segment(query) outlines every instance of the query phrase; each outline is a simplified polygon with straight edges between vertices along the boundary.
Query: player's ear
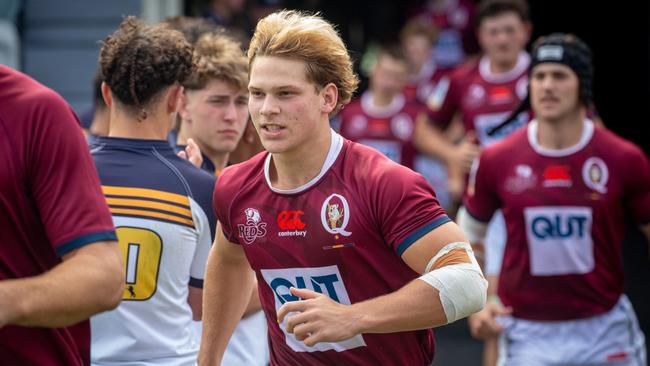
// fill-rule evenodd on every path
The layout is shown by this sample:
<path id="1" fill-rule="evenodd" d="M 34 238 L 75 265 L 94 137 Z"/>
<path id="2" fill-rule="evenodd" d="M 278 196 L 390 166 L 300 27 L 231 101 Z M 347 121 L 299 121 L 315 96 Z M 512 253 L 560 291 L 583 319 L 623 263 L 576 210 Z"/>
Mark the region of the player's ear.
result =
<path id="1" fill-rule="evenodd" d="M 320 93 L 322 98 L 321 105 L 321 112 L 326 114 L 330 114 L 336 107 L 338 99 L 338 89 L 335 84 L 329 83 L 323 87 Z"/>
<path id="2" fill-rule="evenodd" d="M 101 82 L 101 91 L 103 99 L 105 103 L 108 108 L 111 108 L 112 104 L 112 97 L 111 93 L 110 88 L 105 82 Z"/>
<path id="3" fill-rule="evenodd" d="M 183 91 L 179 94 L 178 101 L 179 105 L 178 106 L 178 112 L 180 116 L 183 121 L 189 121 L 190 117 L 189 111 L 188 108 L 188 102 L 187 90 L 183 89 Z"/>
<path id="4" fill-rule="evenodd" d="M 167 99 L 167 113 L 176 113 L 180 105 L 179 101 L 183 90 L 182 86 L 178 84 L 173 84 L 169 89 Z"/>

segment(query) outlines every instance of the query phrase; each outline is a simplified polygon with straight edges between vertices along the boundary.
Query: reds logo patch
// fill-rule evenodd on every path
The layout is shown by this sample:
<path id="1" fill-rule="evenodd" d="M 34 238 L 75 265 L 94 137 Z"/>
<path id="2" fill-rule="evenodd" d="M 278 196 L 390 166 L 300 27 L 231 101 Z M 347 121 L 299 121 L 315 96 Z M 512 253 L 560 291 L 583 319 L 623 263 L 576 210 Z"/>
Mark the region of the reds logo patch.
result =
<path id="1" fill-rule="evenodd" d="M 243 239 L 246 244 L 250 244 L 258 238 L 266 235 L 266 229 L 267 223 L 261 221 L 261 216 L 258 210 L 251 208 L 247 208 L 245 211 L 246 220 L 246 224 L 238 224 L 239 237 Z"/>

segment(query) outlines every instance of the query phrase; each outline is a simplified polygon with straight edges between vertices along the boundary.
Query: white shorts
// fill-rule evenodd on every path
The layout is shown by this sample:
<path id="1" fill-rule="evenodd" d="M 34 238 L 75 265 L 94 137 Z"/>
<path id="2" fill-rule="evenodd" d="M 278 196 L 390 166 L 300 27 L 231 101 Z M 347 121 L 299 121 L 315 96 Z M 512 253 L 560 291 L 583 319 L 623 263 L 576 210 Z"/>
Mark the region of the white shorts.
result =
<path id="1" fill-rule="evenodd" d="M 485 262 L 484 271 L 486 275 L 498 275 L 500 271 L 507 238 L 507 234 L 504 216 L 501 210 L 497 210 L 494 214 L 488 225 L 485 242 Z"/>
<path id="2" fill-rule="evenodd" d="M 644 336 L 640 329 L 632 307 L 627 297 L 623 295 L 615 306 L 606 313 L 584 319 L 565 321 L 533 321 L 510 317 L 502 317 L 498 320 L 506 328 L 499 338 L 499 366 L 571 366 L 575 365 L 596 366 L 647 366 Z"/>

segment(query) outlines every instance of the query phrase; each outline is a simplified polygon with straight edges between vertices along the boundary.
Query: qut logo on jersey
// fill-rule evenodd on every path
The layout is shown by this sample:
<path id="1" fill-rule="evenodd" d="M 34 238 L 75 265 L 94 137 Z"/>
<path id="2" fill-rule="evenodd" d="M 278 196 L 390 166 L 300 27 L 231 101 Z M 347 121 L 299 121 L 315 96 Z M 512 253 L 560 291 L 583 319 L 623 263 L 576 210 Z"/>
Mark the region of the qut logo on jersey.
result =
<path id="1" fill-rule="evenodd" d="M 574 236 L 581 238 L 585 235 L 585 226 L 587 222 L 587 218 L 583 216 L 572 216 L 562 217 L 558 215 L 552 217 L 538 217 L 532 220 L 532 232 L 538 239 L 553 238 L 568 238 Z"/>
<path id="2" fill-rule="evenodd" d="M 289 301 L 299 301 L 300 299 L 292 295 L 289 291 L 289 287 L 306 288 L 326 295 L 339 303 L 349 305 L 350 299 L 337 265 L 323 267 L 272 269 L 260 269 L 261 273 L 265 281 L 274 293 L 276 311 L 285 303 Z M 299 341 L 291 334 L 286 332 L 286 317 L 280 328 L 284 332 L 287 345 L 297 352 L 308 352 L 332 350 L 341 351 L 366 345 L 361 334 L 342 342 L 330 343 L 320 343 L 311 348 Z"/>
<path id="3" fill-rule="evenodd" d="M 591 234 L 592 222 L 592 211 L 591 207 L 569 206 L 544 206 L 542 207 L 529 207 L 524 209 L 524 215 L 526 223 L 526 232 L 529 250 L 531 274 L 541 276 L 573 274 L 583 274 L 592 271 L 594 267 L 593 242 Z"/>

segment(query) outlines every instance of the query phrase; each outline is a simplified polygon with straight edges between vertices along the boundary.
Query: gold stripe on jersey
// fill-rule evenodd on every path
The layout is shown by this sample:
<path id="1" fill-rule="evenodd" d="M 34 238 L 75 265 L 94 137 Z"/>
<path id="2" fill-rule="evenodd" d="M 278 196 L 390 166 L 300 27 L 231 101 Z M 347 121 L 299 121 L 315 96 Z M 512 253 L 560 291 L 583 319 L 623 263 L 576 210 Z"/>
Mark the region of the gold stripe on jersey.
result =
<path id="1" fill-rule="evenodd" d="M 149 198 L 184 205 L 188 208 L 190 207 L 189 198 L 186 196 L 168 192 L 158 190 L 141 188 L 122 187 L 114 186 L 107 186 L 103 185 L 102 190 L 105 195 L 112 195 L 139 198 Z"/>
<path id="2" fill-rule="evenodd" d="M 108 204 L 112 206 L 126 206 L 137 209 L 139 208 L 150 209 L 155 209 L 174 213 L 180 215 L 182 215 L 189 219 L 192 219 L 192 212 L 188 209 L 181 207 L 160 202 L 144 200 L 140 199 L 132 199 L 118 198 L 106 197 Z"/>
<path id="3" fill-rule="evenodd" d="M 159 212 L 136 209 L 119 208 L 109 207 L 112 214 L 117 215 L 123 214 L 124 215 L 133 215 L 161 219 L 178 223 L 191 226 L 195 226 L 193 220 Z"/>

